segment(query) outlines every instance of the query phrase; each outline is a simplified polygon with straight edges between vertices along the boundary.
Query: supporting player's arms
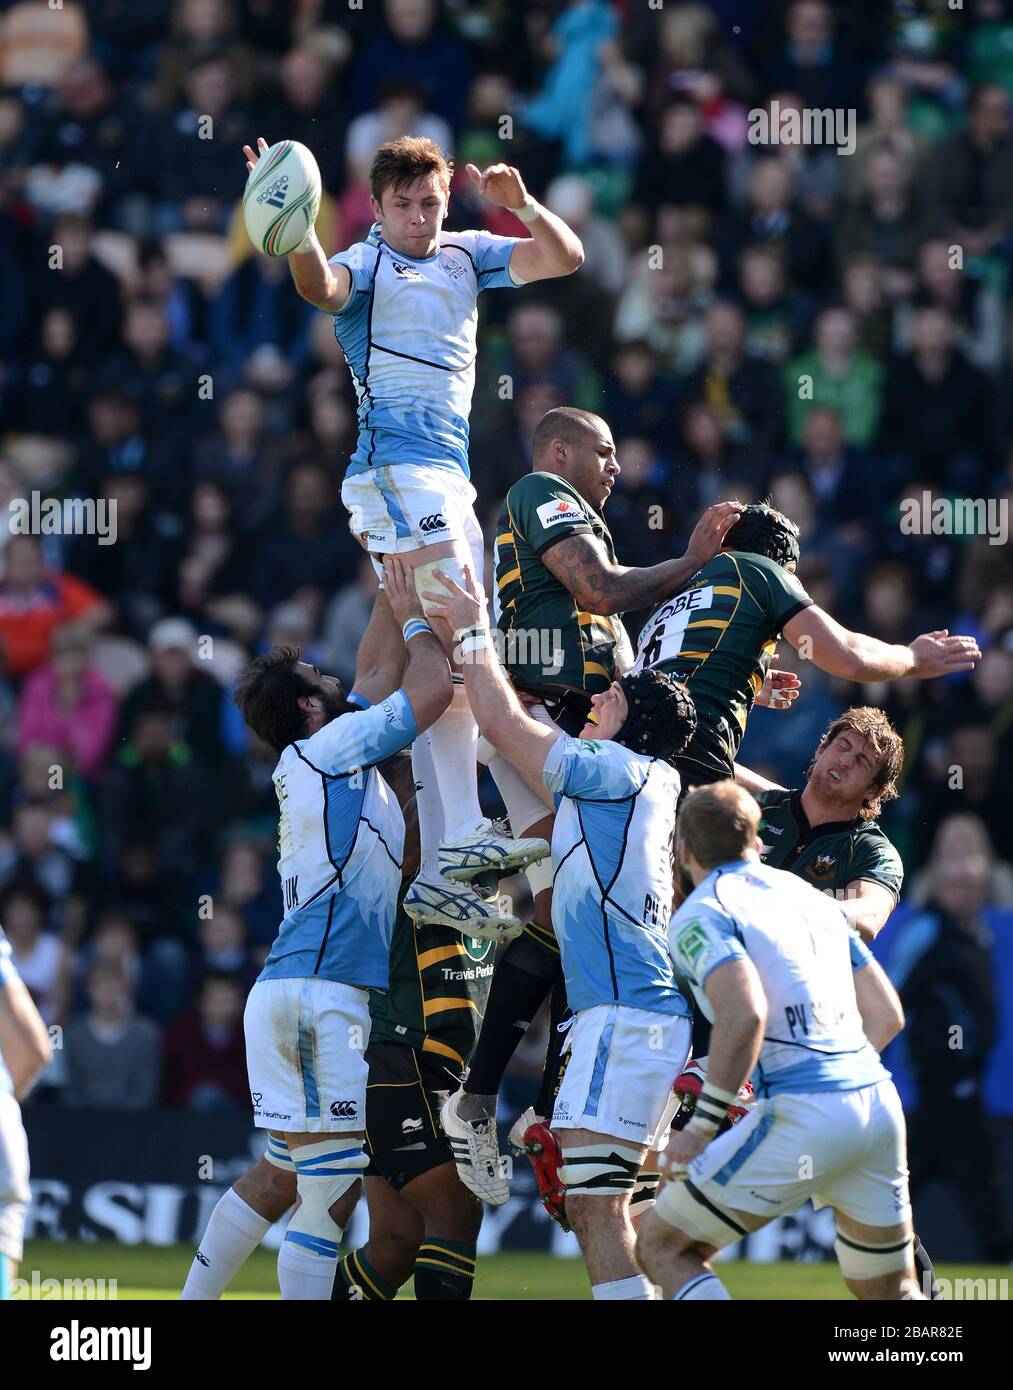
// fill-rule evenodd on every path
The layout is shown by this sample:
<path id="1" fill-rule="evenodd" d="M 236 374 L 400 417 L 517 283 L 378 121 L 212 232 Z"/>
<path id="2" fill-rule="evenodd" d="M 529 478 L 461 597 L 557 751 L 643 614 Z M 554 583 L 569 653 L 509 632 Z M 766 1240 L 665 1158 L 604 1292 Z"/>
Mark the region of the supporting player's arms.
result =
<path id="1" fill-rule="evenodd" d="M 854 980 L 857 1002 L 865 1034 L 869 1042 L 880 1053 L 904 1027 L 905 1021 L 901 1000 L 885 973 L 876 961 L 871 960 L 854 973 Z"/>
<path id="2" fill-rule="evenodd" d="M 510 257 L 510 273 L 516 282 L 526 283 L 573 274 L 584 262 L 584 253 L 581 241 L 563 220 L 529 197 L 519 171 L 514 167 L 499 162 L 482 171 L 472 164 L 466 165 L 466 171 L 474 186 L 491 203 L 511 210 L 522 208 L 527 201 L 533 217 L 524 219 L 531 237 L 516 245 Z"/>
<path id="3" fill-rule="evenodd" d="M 871 879 L 855 879 L 848 883 L 845 892 L 845 897 L 841 905 L 852 926 L 856 929 L 863 941 L 870 942 L 874 940 L 892 913 L 896 900 L 894 896 L 886 886 Z"/>
<path id="4" fill-rule="evenodd" d="M 462 587 L 442 570 L 435 570 L 434 577 L 450 592 L 426 592 L 423 596 L 430 604 L 430 613 L 448 626 L 452 640 L 466 630 L 477 634 L 477 650 L 467 650 L 467 640 L 460 643 L 460 663 L 472 712 L 481 732 L 514 767 L 534 792 L 551 808 L 553 801 L 544 784 L 543 773 L 548 752 L 560 736 L 557 730 L 547 728 L 530 717 L 504 674 L 492 642 L 484 595 L 479 593 L 469 568 L 465 566 L 466 589 Z"/>
<path id="5" fill-rule="evenodd" d="M 785 623 L 784 635 L 804 659 L 810 659 L 821 669 L 832 675 L 855 681 L 885 680 L 906 677 L 929 679 L 972 670 L 981 653 L 974 638 L 965 636 L 950 636 L 947 630 L 940 630 L 918 636 L 908 646 L 888 644 L 868 635 L 849 631 L 816 605 L 809 605 Z"/>
<path id="6" fill-rule="evenodd" d="M 11 1076 L 16 1098 L 21 1099 L 28 1091 L 42 1070 L 52 1060 L 52 1052 L 46 1027 L 24 983 L 14 972 L 0 976 L 0 1052 Z"/>
<path id="7" fill-rule="evenodd" d="M 412 708 L 419 733 L 429 728 L 448 708 L 453 694 L 450 667 L 438 640 L 431 630 L 410 637 L 406 644 L 407 659 L 401 686 Z M 408 619 L 426 621 L 422 606 L 415 589 L 412 572 L 396 554 L 387 557 L 384 570 L 384 590 L 395 621 L 401 628 Z"/>
<path id="8" fill-rule="evenodd" d="M 725 535 L 742 512 L 739 502 L 721 502 L 707 509 L 694 531 L 685 555 L 650 567 L 634 568 L 617 565 L 610 560 L 601 541 L 587 533 L 565 537 L 541 553 L 542 562 L 570 593 L 581 611 L 603 616 L 608 616 L 656 604 L 671 596 L 720 550 Z"/>

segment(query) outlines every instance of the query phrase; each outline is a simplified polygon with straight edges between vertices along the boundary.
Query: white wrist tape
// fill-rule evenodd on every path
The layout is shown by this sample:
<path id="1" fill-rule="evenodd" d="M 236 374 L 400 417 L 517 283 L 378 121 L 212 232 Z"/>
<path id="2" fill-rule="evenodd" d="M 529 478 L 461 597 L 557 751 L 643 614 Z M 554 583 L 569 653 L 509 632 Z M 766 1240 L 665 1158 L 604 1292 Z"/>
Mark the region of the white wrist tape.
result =
<path id="1" fill-rule="evenodd" d="M 508 209 L 513 215 L 523 222 L 528 223 L 532 222 L 540 216 L 542 211 L 540 206 L 529 194 L 523 205 L 517 208 L 512 208 Z"/>
<path id="2" fill-rule="evenodd" d="M 311 228 L 301 243 L 294 250 L 291 254 L 308 254 L 316 248 L 323 250 L 315 232 L 315 228 Z"/>

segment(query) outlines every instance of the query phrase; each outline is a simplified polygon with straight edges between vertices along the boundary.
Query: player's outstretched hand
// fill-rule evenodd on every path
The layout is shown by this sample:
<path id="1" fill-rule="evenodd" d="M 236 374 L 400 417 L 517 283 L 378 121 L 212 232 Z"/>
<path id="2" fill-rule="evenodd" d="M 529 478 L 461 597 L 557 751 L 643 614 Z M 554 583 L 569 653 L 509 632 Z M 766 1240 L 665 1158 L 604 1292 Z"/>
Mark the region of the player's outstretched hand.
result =
<path id="1" fill-rule="evenodd" d="M 247 168 L 248 172 L 252 172 L 260 156 L 264 154 L 269 147 L 268 142 L 262 137 L 258 137 L 257 142 L 257 148 L 256 152 L 248 145 L 243 145 L 243 151 L 247 158 Z"/>
<path id="2" fill-rule="evenodd" d="M 744 504 L 736 500 L 714 503 L 704 512 L 691 534 L 686 554 L 694 559 L 699 569 L 720 552 L 727 533 L 740 517 Z"/>
<path id="3" fill-rule="evenodd" d="M 465 165 L 467 174 L 476 188 L 491 204 L 513 209 L 524 205 L 528 194 L 518 168 L 501 163 L 491 165 L 483 171 L 473 164 Z"/>
<path id="4" fill-rule="evenodd" d="M 799 696 L 802 684 L 796 673 L 777 670 L 768 670 L 762 686 L 755 698 L 755 705 L 776 710 L 788 710 Z"/>
<path id="5" fill-rule="evenodd" d="M 911 675 L 921 679 L 930 679 L 972 670 L 982 655 L 975 638 L 967 636 L 949 636 L 948 630 L 944 629 L 920 635 L 909 644 L 915 663 Z"/>
<path id="6" fill-rule="evenodd" d="M 464 565 L 464 588 L 442 569 L 435 569 L 432 574 L 442 587 L 440 591 L 424 591 L 423 596 L 430 605 L 431 613 L 446 622 L 454 636 L 463 629 L 487 625 L 485 598 L 476 585 L 470 567 Z"/>
<path id="7" fill-rule="evenodd" d="M 415 588 L 413 571 L 396 553 L 386 556 L 384 567 L 384 591 L 387 595 L 391 610 L 400 627 L 410 618 L 425 618 L 423 607 Z"/>

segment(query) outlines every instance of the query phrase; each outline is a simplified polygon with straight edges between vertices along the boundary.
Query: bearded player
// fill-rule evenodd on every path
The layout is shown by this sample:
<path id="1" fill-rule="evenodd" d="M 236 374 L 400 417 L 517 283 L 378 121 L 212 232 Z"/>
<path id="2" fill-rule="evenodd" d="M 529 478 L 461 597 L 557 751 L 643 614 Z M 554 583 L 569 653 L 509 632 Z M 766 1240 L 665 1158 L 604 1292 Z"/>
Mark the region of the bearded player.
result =
<path id="1" fill-rule="evenodd" d="M 407 136 L 380 146 L 371 167 L 371 205 L 376 220 L 367 238 L 328 260 L 313 231 L 288 260 L 299 295 L 334 318 L 335 334 L 348 363 L 358 399 L 359 438 L 341 490 L 354 536 L 380 566 L 383 556 L 396 553 L 414 574 L 417 592 L 434 589 L 434 565 L 459 578 L 466 560 L 481 582 L 484 555 L 468 464 L 469 419 L 475 376 L 478 295 L 487 288 L 514 287 L 575 272 L 583 262 L 582 244 L 569 227 L 530 196 L 517 169 L 503 164 L 466 168 L 473 185 L 494 206 L 509 208 L 528 229 L 528 237 L 495 236 L 483 231 L 444 233 L 452 169 L 439 147 L 427 139 Z M 416 921 L 440 921 L 477 932 L 501 914 L 466 881 L 481 874 L 503 873 L 547 854 L 545 841 L 513 842 L 483 817 L 477 796 L 477 730 L 458 671 L 451 706 L 415 751 L 423 866 L 404 903 Z M 359 653 L 355 694 L 369 703 L 390 694 L 389 653 L 402 649 L 401 635 L 381 592 Z M 259 156 L 245 146 L 250 171 Z"/>

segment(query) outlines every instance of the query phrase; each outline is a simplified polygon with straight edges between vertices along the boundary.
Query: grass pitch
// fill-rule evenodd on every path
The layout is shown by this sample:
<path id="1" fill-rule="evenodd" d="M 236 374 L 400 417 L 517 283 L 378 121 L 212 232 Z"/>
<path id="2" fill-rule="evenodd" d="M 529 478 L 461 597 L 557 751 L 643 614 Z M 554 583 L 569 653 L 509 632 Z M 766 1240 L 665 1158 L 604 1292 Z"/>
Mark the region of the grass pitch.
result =
<path id="1" fill-rule="evenodd" d="M 35 1297 L 56 1298 L 62 1294 L 42 1281 L 95 1280 L 115 1281 L 118 1300 L 177 1300 L 193 1256 L 192 1246 L 128 1246 L 106 1241 L 97 1242 L 34 1240 L 27 1243 L 19 1277 L 36 1287 Z M 510 1253 L 479 1257 L 474 1298 L 489 1301 L 570 1301 L 590 1299 L 590 1288 L 580 1261 L 543 1254 Z M 834 1263 L 753 1263 L 730 1261 L 719 1264 L 719 1272 L 734 1300 L 827 1301 L 851 1299 Z M 258 1300 L 278 1298 L 275 1252 L 261 1248 L 241 1269 L 225 1299 Z M 1002 1280 L 1010 1281 L 1010 1271 L 1002 1267 L 940 1265 L 937 1274 L 948 1279 L 994 1280 L 994 1290 L 1003 1291 Z M 398 1297 L 413 1298 L 410 1284 Z"/>

